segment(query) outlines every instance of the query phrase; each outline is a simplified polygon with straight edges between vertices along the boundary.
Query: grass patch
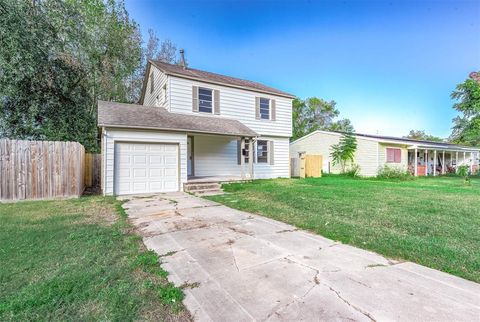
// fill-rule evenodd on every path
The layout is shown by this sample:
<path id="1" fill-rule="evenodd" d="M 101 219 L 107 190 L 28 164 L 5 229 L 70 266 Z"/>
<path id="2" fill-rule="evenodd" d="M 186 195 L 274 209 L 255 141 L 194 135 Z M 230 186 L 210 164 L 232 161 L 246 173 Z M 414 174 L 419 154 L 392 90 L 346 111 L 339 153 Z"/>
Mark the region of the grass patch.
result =
<path id="1" fill-rule="evenodd" d="M 122 321 L 145 320 L 190 320 L 190 316 L 181 303 L 184 293 L 166 280 L 167 272 L 161 268 L 158 256 L 153 252 L 145 250 L 139 236 L 135 235 L 120 202 L 112 198 L 90 196 L 72 200 L 23 202 L 0 204 L 0 286 L 0 320 L 113 320 Z"/>
<path id="2" fill-rule="evenodd" d="M 234 208 L 259 214 L 320 234 L 328 238 L 377 252 L 391 258 L 414 261 L 420 264 L 475 281 L 480 282 L 480 207 L 480 179 L 471 179 L 471 185 L 464 185 L 462 178 L 448 177 L 422 178 L 407 181 L 370 178 L 351 178 L 331 175 L 322 178 L 259 180 L 249 183 L 236 183 L 223 186 L 227 194 L 208 198 Z"/>

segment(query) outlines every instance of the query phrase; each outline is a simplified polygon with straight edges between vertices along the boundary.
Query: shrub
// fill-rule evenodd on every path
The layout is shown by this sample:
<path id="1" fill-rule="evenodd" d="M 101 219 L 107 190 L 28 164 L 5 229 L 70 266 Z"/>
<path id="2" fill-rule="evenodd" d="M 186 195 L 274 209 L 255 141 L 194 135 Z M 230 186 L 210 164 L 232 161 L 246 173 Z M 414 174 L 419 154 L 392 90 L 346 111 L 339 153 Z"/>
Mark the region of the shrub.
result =
<path id="1" fill-rule="evenodd" d="M 411 180 L 414 178 L 409 171 L 406 170 L 398 167 L 391 167 L 387 165 L 385 165 L 385 166 L 379 169 L 377 174 L 377 178 L 382 179 L 392 179 L 407 180 Z"/>
<path id="2" fill-rule="evenodd" d="M 470 183 L 469 171 L 469 167 L 466 165 L 462 165 L 457 168 L 457 174 L 463 178 L 465 183 L 467 184 Z"/>
<path id="3" fill-rule="evenodd" d="M 361 169 L 359 165 L 357 164 L 352 164 L 349 169 L 343 172 L 344 175 L 351 177 L 358 177 L 360 173 L 360 169 Z"/>

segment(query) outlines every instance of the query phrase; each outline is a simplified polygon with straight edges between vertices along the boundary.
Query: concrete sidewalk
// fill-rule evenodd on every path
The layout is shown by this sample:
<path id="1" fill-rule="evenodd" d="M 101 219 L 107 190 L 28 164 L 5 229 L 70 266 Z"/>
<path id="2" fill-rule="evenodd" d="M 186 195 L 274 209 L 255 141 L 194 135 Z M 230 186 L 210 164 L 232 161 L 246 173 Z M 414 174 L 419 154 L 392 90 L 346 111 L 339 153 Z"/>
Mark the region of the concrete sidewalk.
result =
<path id="1" fill-rule="evenodd" d="M 139 229 L 148 248 L 163 256 L 163 266 L 170 274 L 169 279 L 177 285 L 188 283 L 199 283 L 197 287 L 185 289 L 186 297 L 184 302 L 196 320 L 205 321 L 351 320 L 360 321 L 480 321 L 480 285 L 454 276 L 409 262 L 395 262 L 374 253 L 338 243 L 267 218 L 231 209 L 213 202 L 181 193 L 172 193 L 132 199 L 124 204 L 130 219 Z"/>

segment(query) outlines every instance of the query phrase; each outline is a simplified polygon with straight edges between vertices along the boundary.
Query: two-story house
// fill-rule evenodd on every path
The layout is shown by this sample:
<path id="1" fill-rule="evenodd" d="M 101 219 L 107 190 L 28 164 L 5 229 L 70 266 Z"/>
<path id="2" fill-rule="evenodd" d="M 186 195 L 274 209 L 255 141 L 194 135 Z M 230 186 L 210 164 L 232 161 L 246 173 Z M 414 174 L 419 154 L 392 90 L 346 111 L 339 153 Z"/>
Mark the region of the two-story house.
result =
<path id="1" fill-rule="evenodd" d="M 231 180 L 266 178 L 289 177 L 289 139 L 292 133 L 292 95 L 258 83 L 181 66 L 149 60 L 147 68 L 140 101 L 140 105 L 98 101 L 98 125 L 101 131 L 102 165 L 102 187 L 104 194 L 111 195 L 180 191 L 188 181 L 206 177 Z"/>

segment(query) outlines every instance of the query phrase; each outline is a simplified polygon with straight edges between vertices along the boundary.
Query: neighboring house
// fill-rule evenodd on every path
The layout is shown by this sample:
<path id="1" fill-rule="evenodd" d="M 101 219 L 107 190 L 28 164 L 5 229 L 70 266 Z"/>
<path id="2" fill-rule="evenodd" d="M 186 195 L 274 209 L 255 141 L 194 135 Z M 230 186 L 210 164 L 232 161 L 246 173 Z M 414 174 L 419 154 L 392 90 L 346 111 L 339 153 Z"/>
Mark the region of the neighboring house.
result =
<path id="1" fill-rule="evenodd" d="M 438 174 L 455 171 L 456 167 L 464 164 L 469 166 L 472 172 L 477 172 L 480 155 L 480 149 L 446 143 L 425 141 L 385 136 L 361 134 L 354 134 L 357 141 L 357 148 L 354 159 L 354 163 L 360 166 L 360 174 L 364 176 L 375 176 L 381 168 L 385 166 L 396 167 L 420 176 Z M 295 141 L 290 144 L 290 157 L 298 157 L 299 153 L 314 154 L 319 154 L 323 156 L 323 172 L 328 173 L 340 173 L 340 165 L 333 165 L 331 155 L 332 145 L 337 144 L 342 136 L 340 132 L 315 131 Z"/>
<path id="2" fill-rule="evenodd" d="M 258 83 L 198 70 L 187 67 L 149 60 L 142 91 L 140 105 L 99 101 L 98 106 L 98 125 L 101 129 L 103 162 L 102 169 L 102 187 L 104 194 L 111 195 L 176 191 L 183 190 L 184 184 L 202 177 L 210 177 L 227 180 L 289 177 L 289 139 L 292 133 L 292 95 Z"/>

